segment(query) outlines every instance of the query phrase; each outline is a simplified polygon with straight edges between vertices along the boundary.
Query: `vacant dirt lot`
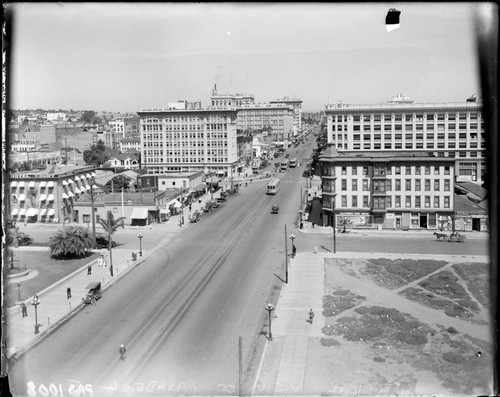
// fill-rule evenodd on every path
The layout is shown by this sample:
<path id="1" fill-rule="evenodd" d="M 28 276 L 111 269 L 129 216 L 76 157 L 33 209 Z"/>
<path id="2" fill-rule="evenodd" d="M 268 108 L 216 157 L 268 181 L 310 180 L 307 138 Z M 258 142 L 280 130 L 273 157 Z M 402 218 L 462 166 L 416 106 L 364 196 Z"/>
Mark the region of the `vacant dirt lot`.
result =
<path id="1" fill-rule="evenodd" d="M 324 337 L 310 342 L 308 348 L 305 390 L 315 391 L 323 395 L 472 395 L 489 394 L 491 390 L 492 369 L 491 344 L 489 340 L 488 266 L 483 263 L 450 263 L 445 261 L 419 260 L 394 260 L 382 259 L 367 260 L 329 259 L 326 264 L 325 289 L 322 312 L 325 318 Z"/>

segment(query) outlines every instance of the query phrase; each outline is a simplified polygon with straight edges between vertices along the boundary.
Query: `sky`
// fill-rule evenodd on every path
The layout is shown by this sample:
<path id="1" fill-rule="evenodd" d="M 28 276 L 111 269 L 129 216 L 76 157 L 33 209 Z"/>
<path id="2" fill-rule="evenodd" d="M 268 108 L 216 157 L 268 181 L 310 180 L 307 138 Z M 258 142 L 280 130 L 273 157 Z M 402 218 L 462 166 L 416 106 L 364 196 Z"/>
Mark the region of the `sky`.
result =
<path id="1" fill-rule="evenodd" d="M 201 101 L 203 107 L 210 105 L 210 96 L 215 83 L 219 93 L 253 93 L 256 102 L 266 102 L 287 96 L 301 98 L 303 111 L 322 111 L 327 103 L 338 102 L 364 104 L 384 102 L 401 93 L 418 102 L 462 102 L 473 94 L 480 94 L 473 13 L 473 3 L 219 3 L 15 3 L 5 6 L 12 18 L 11 74 L 8 87 L 12 109 L 65 109 L 122 112 L 135 112 L 145 108 L 161 108 L 177 100 Z M 399 28 L 390 32 L 385 28 L 385 17 L 390 7 L 401 11 Z"/>

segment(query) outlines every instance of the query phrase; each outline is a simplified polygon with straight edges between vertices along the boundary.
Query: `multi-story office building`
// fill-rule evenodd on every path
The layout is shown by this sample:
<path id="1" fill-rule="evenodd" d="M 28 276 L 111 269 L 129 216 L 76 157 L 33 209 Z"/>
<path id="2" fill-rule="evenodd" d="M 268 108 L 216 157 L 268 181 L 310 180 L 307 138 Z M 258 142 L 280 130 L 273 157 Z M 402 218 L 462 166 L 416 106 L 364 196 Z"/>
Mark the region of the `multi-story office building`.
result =
<path id="1" fill-rule="evenodd" d="M 140 152 L 141 148 L 141 141 L 140 137 L 136 137 L 138 138 L 126 138 L 120 139 L 119 144 L 119 149 L 121 152 L 125 152 L 129 150 L 136 150 Z"/>
<path id="2" fill-rule="evenodd" d="M 303 101 L 298 98 L 294 98 L 284 97 L 285 98 L 275 100 L 270 102 L 271 105 L 278 104 L 284 104 L 292 107 L 294 116 L 293 127 L 293 135 L 295 136 L 302 131 L 302 110 L 301 106 Z"/>
<path id="3" fill-rule="evenodd" d="M 293 138 L 293 128 L 294 112 L 293 107 L 283 104 L 249 104 L 238 107 L 237 126 L 238 130 L 260 130 L 265 129 L 269 131 L 269 138 L 276 143 L 288 146 L 288 142 Z"/>
<path id="4" fill-rule="evenodd" d="M 212 106 L 226 107 L 224 106 L 239 107 L 245 105 L 253 104 L 255 101 L 253 95 L 241 93 L 241 94 L 235 93 L 237 94 L 218 94 L 216 84 L 212 90 L 211 101 Z"/>
<path id="5" fill-rule="evenodd" d="M 322 170 L 322 200 L 323 224 L 333 225 L 333 214 L 335 213 L 337 227 L 341 228 L 344 221 L 351 226 L 361 226 L 389 228 L 419 228 L 451 230 L 452 215 L 454 207 L 454 159 L 447 157 L 438 157 L 422 151 L 379 151 L 339 152 L 330 145 L 320 159 Z"/>
<path id="6" fill-rule="evenodd" d="M 138 112 L 140 119 L 141 145 L 141 163 L 151 173 L 182 172 L 201 171 L 222 173 L 230 176 L 234 171 L 238 160 L 237 151 L 236 128 L 236 107 L 213 107 L 201 108 L 201 104 L 193 105 L 185 102 L 183 106 L 177 106 L 164 109 L 145 109 Z"/>
<path id="7" fill-rule="evenodd" d="M 328 142 L 340 151 L 371 151 L 382 150 L 398 152 L 403 150 L 431 152 L 438 157 L 448 157 L 455 160 L 456 176 L 457 181 L 472 181 L 478 183 L 483 183 L 486 165 L 485 152 L 486 143 L 484 122 L 481 102 L 474 96 L 461 103 L 416 103 L 401 95 L 386 103 L 366 105 L 350 105 L 339 102 L 326 106 Z"/>

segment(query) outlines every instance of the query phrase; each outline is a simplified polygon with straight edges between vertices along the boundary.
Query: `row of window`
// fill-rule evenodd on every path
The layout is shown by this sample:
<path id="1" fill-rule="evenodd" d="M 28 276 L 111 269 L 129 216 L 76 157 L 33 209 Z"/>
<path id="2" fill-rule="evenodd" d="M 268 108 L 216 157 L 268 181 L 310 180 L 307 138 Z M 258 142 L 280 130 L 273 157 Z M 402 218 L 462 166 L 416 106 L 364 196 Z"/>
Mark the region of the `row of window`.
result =
<path id="1" fill-rule="evenodd" d="M 168 133 L 164 134 L 156 133 L 144 133 L 142 136 L 143 140 L 160 141 L 165 138 L 169 140 L 174 139 L 174 140 L 185 139 L 196 139 L 200 140 L 209 139 L 219 139 L 228 137 L 227 132 L 216 131 L 210 132 L 203 133 L 193 133 L 195 132 L 183 133 L 178 132 L 176 133 Z"/>
<path id="2" fill-rule="evenodd" d="M 182 158 L 176 157 L 170 157 L 166 158 L 158 157 L 149 157 L 145 159 L 145 164 L 158 163 L 201 163 L 199 164 L 208 163 L 223 163 L 228 162 L 228 157 L 207 157 L 206 159 L 202 157 L 190 157 L 192 158 L 186 157 Z"/>
<path id="3" fill-rule="evenodd" d="M 352 116 L 348 115 L 332 115 L 330 120 L 335 121 L 346 121 L 352 117 L 353 122 L 358 122 L 368 120 L 378 121 L 387 120 L 403 121 L 414 120 L 462 120 L 476 120 L 481 117 L 481 113 L 475 112 L 447 112 L 443 113 L 397 113 L 375 114 L 365 115 L 361 114 Z"/>
<path id="4" fill-rule="evenodd" d="M 403 179 L 394 179 L 394 184 L 392 180 L 372 180 L 373 192 L 399 191 L 402 190 L 403 183 Z M 451 187 L 451 179 L 445 179 L 441 185 L 441 180 L 437 180 L 425 179 L 423 185 L 424 191 L 440 191 L 442 185 L 444 191 L 450 191 Z M 414 179 L 412 184 L 412 179 L 404 179 L 404 186 L 406 191 L 422 191 L 422 179 Z M 351 179 L 351 191 L 358 191 L 358 179 Z M 369 179 L 362 179 L 362 191 L 369 191 Z M 348 179 L 341 179 L 341 191 L 347 191 Z"/>
<path id="5" fill-rule="evenodd" d="M 443 197 L 437 196 L 432 197 L 430 196 L 394 196 L 394 206 L 393 206 L 391 195 L 386 197 L 372 197 L 373 209 L 402 208 L 402 204 L 404 201 L 404 208 L 432 208 L 436 209 L 443 208 L 450 208 L 451 199 L 448 195 Z M 369 200 L 369 196 L 364 195 L 359 203 L 358 200 L 359 196 L 353 196 L 341 195 L 340 206 L 342 208 L 369 208 L 370 205 Z M 361 207 L 357 206 L 361 203 Z M 350 203 L 348 200 L 350 197 Z"/>
<path id="6" fill-rule="evenodd" d="M 362 144 L 356 143 L 353 144 L 353 150 L 365 150 L 382 149 L 392 150 L 403 149 L 403 146 L 401 142 L 391 143 L 387 142 L 382 145 L 381 143 L 374 143 L 366 142 Z M 457 149 L 457 148 L 455 143 L 450 143 L 446 145 L 442 143 L 435 144 L 431 142 L 426 144 L 424 148 L 424 143 L 418 142 L 415 144 L 407 141 L 404 146 L 405 149 L 413 150 L 424 149 L 441 149 L 445 150 L 450 149 Z M 469 156 L 464 153 L 459 155 L 459 157 L 485 157 L 483 151 L 471 151 Z M 476 149 L 469 146 L 464 143 L 460 143 L 458 149 Z M 348 144 L 337 144 L 337 148 L 341 150 L 348 150 Z M 454 151 L 452 152 L 446 157 L 455 157 Z M 482 143 L 480 148 L 485 148 L 487 143 Z M 476 144 L 471 146 L 477 146 Z"/>
<path id="7" fill-rule="evenodd" d="M 429 166 L 373 166 L 372 171 L 374 176 L 395 175 L 440 175 L 441 171 L 445 175 L 450 175 L 451 170 L 451 166 Z M 357 167 L 352 167 L 342 166 L 340 169 L 340 175 L 348 175 L 348 167 L 350 171 L 350 175 L 358 175 L 358 170 L 365 176 L 369 175 L 369 166 Z M 326 172 L 335 168 L 330 167 L 325 167 Z"/>

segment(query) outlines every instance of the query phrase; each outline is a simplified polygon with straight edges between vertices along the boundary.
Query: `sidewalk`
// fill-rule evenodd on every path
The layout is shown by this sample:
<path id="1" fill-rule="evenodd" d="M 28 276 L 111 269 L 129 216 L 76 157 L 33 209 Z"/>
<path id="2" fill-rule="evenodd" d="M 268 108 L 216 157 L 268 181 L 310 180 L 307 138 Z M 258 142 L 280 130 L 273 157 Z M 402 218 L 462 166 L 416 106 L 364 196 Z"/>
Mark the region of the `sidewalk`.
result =
<path id="1" fill-rule="evenodd" d="M 37 318 L 39 326 L 39 333 L 35 335 L 35 309 L 31 304 L 32 297 L 24 301 L 27 308 L 28 317 L 22 317 L 20 304 L 5 310 L 7 334 L 4 339 L 6 344 L 6 357 L 14 359 L 22 354 L 52 331 L 60 324 L 81 310 L 85 305 L 82 300 L 86 293 L 85 287 L 92 282 L 97 281 L 102 283 L 102 290 L 104 291 L 132 268 L 142 263 L 147 259 L 148 253 L 144 249 L 140 258 L 137 248 L 133 249 L 117 247 L 112 252 L 114 274 L 111 278 L 109 267 L 99 267 L 96 259 L 86 263 L 79 269 L 41 291 L 37 293 L 40 303 L 37 307 Z M 191 212 L 185 207 L 184 212 L 184 225 L 179 227 L 181 214 L 170 217 L 167 222 L 143 227 L 125 226 L 125 229 L 141 230 L 153 228 L 156 234 L 160 228 L 162 233 L 179 233 L 189 225 L 189 215 L 197 210 L 203 213 L 202 208 L 211 197 L 209 193 L 201 197 L 192 204 Z M 37 247 L 21 247 L 17 249 L 48 251 L 47 247 L 39 246 Z M 29 225 L 29 227 L 61 228 L 60 224 L 55 225 Z M 89 262 L 92 267 L 91 275 L 86 274 Z M 67 298 L 67 287 L 71 288 L 71 297 Z M 136 261 L 132 261 L 132 253 L 137 253 Z M 103 254 L 108 257 L 108 250 L 102 249 Z M 10 279 L 22 281 L 23 277 Z M 220 192 L 215 194 L 214 198 L 220 196 Z"/>
<path id="2" fill-rule="evenodd" d="M 390 258 L 400 258 L 450 260 L 453 256 L 453 261 L 466 262 L 471 259 L 465 256 L 413 254 L 395 254 L 373 253 L 347 252 L 334 254 L 323 252 L 314 253 L 308 252 L 300 252 L 290 261 L 289 270 L 289 283 L 283 285 L 277 306 L 274 312 L 271 326 L 273 340 L 267 340 L 254 384 L 250 395 L 255 396 L 284 395 L 317 395 L 317 391 L 307 390 L 306 381 L 311 388 L 311 382 L 307 374 L 314 369 L 307 367 L 308 343 L 317 343 L 318 338 L 326 337 L 321 330 L 325 324 L 325 318 L 322 314 L 323 310 L 323 299 L 325 292 L 325 259 L 330 258 L 378 258 L 382 256 Z M 314 310 L 315 316 L 312 324 L 307 322 L 309 309 Z M 489 257 L 483 256 L 476 256 L 474 260 L 487 262 Z M 450 318 L 450 322 L 456 320 Z"/>

